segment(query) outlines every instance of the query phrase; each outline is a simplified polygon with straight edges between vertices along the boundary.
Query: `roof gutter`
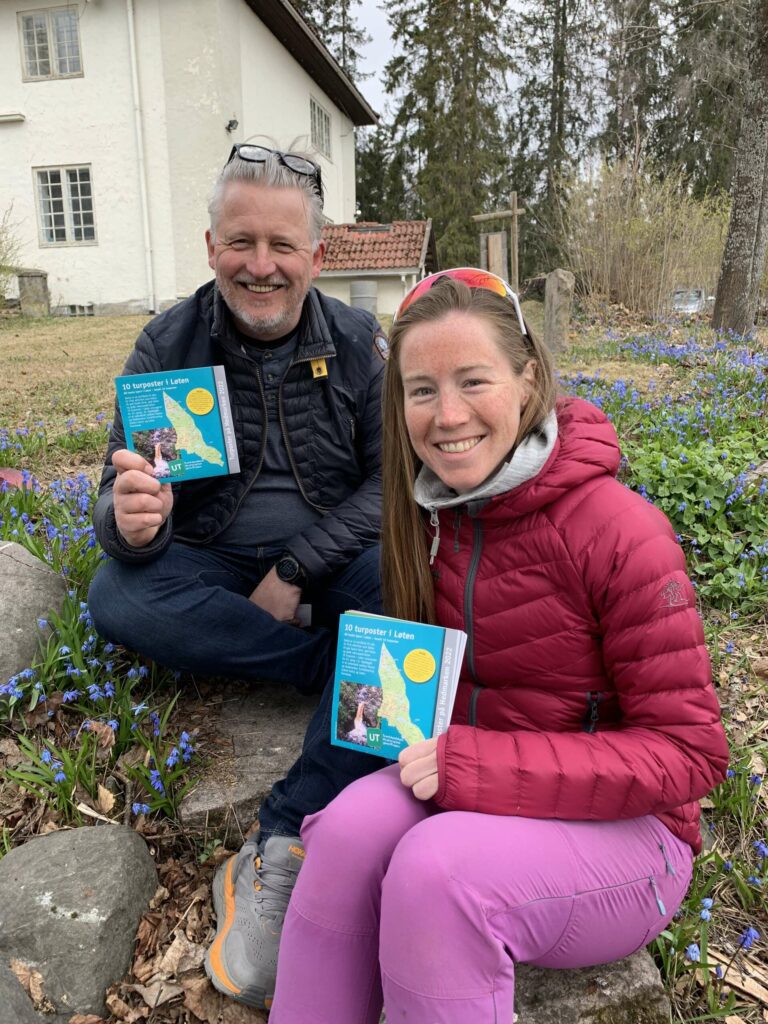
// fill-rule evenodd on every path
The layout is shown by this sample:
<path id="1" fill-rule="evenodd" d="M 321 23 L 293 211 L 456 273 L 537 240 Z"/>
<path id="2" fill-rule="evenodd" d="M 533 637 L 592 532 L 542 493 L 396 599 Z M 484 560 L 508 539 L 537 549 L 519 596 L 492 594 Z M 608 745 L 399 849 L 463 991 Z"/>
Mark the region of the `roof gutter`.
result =
<path id="1" fill-rule="evenodd" d="M 334 277 L 401 277 L 405 275 L 419 275 L 422 267 L 375 268 L 368 268 L 364 267 L 342 270 L 322 270 L 318 279 Z"/>
<path id="2" fill-rule="evenodd" d="M 287 0 L 247 0 L 248 5 L 259 18 L 315 82 L 351 120 L 357 126 L 378 124 L 379 116 L 371 107 L 328 50 Z"/>

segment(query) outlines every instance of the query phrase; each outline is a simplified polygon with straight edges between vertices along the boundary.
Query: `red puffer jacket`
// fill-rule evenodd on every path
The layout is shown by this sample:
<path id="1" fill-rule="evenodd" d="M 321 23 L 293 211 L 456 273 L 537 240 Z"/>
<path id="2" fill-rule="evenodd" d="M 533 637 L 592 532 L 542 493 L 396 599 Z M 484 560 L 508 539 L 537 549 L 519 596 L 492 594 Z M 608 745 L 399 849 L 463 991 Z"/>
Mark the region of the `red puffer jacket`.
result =
<path id="1" fill-rule="evenodd" d="M 439 785 L 436 801 L 442 808 L 556 819 L 613 820 L 653 814 L 697 852 L 701 847 L 698 800 L 723 778 L 729 757 L 692 586 L 686 575 L 684 555 L 664 514 L 614 479 L 620 456 L 615 432 L 601 411 L 583 400 L 567 399 L 558 405 L 558 439 L 539 475 L 476 509 L 440 512 L 441 540 L 435 565 L 437 619 L 442 625 L 465 628 L 470 637 L 451 727 L 438 743 Z"/>

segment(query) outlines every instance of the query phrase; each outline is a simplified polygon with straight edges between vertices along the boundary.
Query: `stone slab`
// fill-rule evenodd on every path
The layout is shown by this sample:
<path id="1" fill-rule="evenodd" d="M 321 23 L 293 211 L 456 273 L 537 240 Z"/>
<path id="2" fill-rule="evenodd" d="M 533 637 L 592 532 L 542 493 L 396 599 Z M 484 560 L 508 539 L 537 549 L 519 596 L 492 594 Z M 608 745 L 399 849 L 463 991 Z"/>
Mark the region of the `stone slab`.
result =
<path id="1" fill-rule="evenodd" d="M 659 973 L 649 954 L 643 949 L 624 959 L 610 964 L 572 970 L 546 970 L 520 964 L 516 971 L 516 1011 L 519 1024 L 668 1024 L 670 1017 L 670 1005 L 662 985 Z"/>
<path id="2" fill-rule="evenodd" d="M 37 619 L 46 617 L 51 610 L 61 611 L 66 595 L 66 583 L 50 567 L 15 542 L 0 542 L 0 685 L 22 670 L 30 666 L 38 651 L 43 632 L 38 628 Z"/>
<path id="3" fill-rule="evenodd" d="M 138 923 L 157 887 L 157 873 L 143 839 L 130 828 L 114 825 L 99 825 L 52 833 L 32 839 L 0 859 L 0 960 L 7 965 L 15 957 L 43 976 L 43 993 L 58 1014 L 87 1013 L 105 1015 L 105 990 L 129 970 Z"/>
<path id="4" fill-rule="evenodd" d="M 545 291 L 544 322 L 544 341 L 551 352 L 558 352 L 567 346 L 571 307 L 576 277 L 569 271 L 557 268 L 547 275 Z"/>
<path id="5" fill-rule="evenodd" d="M 224 701 L 218 728 L 222 741 L 220 752 L 213 757 L 196 786 L 180 803 L 180 817 L 184 826 L 209 838 L 216 837 L 238 848 L 245 833 L 257 816 L 261 801 L 275 782 L 284 777 L 299 755 L 306 727 L 319 701 L 319 696 L 304 697 L 289 687 L 255 683 L 252 690 Z"/>

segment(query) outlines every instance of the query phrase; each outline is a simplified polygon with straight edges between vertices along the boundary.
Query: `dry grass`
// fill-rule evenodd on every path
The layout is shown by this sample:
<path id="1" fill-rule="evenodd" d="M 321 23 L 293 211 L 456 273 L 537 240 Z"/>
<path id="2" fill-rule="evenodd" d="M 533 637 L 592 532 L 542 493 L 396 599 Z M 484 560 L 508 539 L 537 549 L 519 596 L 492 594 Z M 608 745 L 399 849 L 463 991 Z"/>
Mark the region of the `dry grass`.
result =
<path id="1" fill-rule="evenodd" d="M 111 419 L 114 402 L 114 377 L 119 374 L 126 358 L 148 316 L 29 319 L 6 315 L 0 318 L 0 425 L 13 428 L 34 423 L 42 418 L 50 431 L 56 433 L 64 430 L 67 421 L 73 417 L 79 426 L 94 425 L 96 413 L 105 412 Z"/>

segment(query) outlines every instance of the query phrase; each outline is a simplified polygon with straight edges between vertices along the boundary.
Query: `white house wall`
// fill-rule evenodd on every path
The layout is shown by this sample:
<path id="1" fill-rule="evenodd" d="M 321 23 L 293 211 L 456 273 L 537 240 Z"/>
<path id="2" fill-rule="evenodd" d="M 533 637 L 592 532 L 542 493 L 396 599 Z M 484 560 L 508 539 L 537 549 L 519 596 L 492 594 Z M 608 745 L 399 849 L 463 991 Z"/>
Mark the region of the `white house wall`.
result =
<path id="1" fill-rule="evenodd" d="M 310 141 L 310 95 L 331 115 L 331 160 L 319 155 L 326 192 L 325 214 L 335 223 L 354 220 L 354 132 L 352 122 L 334 105 L 242 0 L 133 0 L 150 240 L 145 239 L 131 73 L 126 0 L 89 0 L 78 5 L 83 77 L 23 83 L 17 12 L 64 5 L 37 0 L 0 0 L 0 115 L 18 112 L 26 117 L 22 123 L 0 123 L 0 214 L 12 204 L 12 217 L 21 246 L 21 265 L 47 271 L 52 304 L 58 307 L 94 305 L 97 312 L 148 310 L 151 295 L 158 309 L 189 293 L 210 277 L 203 236 L 207 225 L 207 200 L 210 188 L 232 145 L 256 135 L 268 136 L 281 145 Z M 96 243 L 40 245 L 33 168 L 90 165 L 96 228 Z M 231 118 L 240 123 L 232 134 L 224 128 Z"/>
<path id="2" fill-rule="evenodd" d="M 377 285 L 377 314 L 393 316 L 402 299 L 416 282 L 416 276 L 411 273 L 405 274 L 405 281 L 398 275 L 387 275 L 375 276 L 361 271 L 359 275 L 351 276 L 322 275 L 315 283 L 319 290 L 331 297 L 350 303 L 351 293 L 351 281 L 375 281 Z"/>
<path id="3" fill-rule="evenodd" d="M 245 4 L 241 2 L 240 47 L 240 63 L 242 74 L 242 115 L 236 136 L 238 142 L 259 136 L 271 139 L 282 147 L 294 146 L 310 150 L 310 96 L 331 116 L 331 158 L 312 150 L 322 169 L 325 198 L 324 214 L 335 224 L 355 220 L 355 198 L 354 127 L 352 121 L 341 112 L 295 60 L 291 58 L 263 23 L 254 17 Z"/>
<path id="4" fill-rule="evenodd" d="M 147 290 L 136 162 L 136 153 L 125 3 L 106 0 L 78 6 L 83 77 L 23 82 L 17 12 L 55 6 L 27 0 L 1 0 L 0 7 L 0 113 L 21 112 L 24 123 L 0 125 L 0 210 L 13 206 L 11 220 L 15 224 L 23 265 L 46 270 L 53 305 L 124 304 L 130 308 L 145 308 Z M 93 187 L 96 243 L 40 245 L 33 168 L 89 164 Z"/>

